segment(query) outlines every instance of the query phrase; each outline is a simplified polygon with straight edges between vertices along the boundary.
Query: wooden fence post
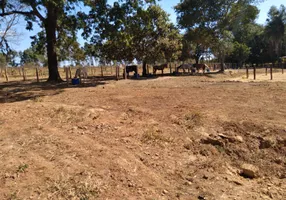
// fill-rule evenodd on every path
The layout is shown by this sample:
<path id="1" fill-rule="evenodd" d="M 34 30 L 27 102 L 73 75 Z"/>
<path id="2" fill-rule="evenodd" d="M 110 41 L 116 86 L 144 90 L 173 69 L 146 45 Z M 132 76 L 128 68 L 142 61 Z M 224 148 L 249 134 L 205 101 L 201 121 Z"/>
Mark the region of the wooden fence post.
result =
<path id="1" fill-rule="evenodd" d="M 66 78 L 67 86 L 69 86 L 69 72 L 70 72 L 69 68 L 66 68 L 65 66 Z"/>
<path id="2" fill-rule="evenodd" d="M 249 78 L 249 74 L 248 65 L 247 64 L 245 65 L 246 69 L 246 74 L 247 80 Z"/>
<path id="3" fill-rule="evenodd" d="M 169 63 L 170 73 L 171 75 L 172 73 L 172 63 Z"/>
<path id="4" fill-rule="evenodd" d="M 148 76 L 150 73 L 149 69 L 149 65 L 147 63 L 146 66 Z M 142 65 L 142 67 L 143 67 L 143 66 Z"/>
<path id="5" fill-rule="evenodd" d="M 21 72 L 21 68 L 19 67 L 18 69 L 20 77 L 22 75 Z"/>
<path id="6" fill-rule="evenodd" d="M 119 78 L 119 65 L 116 65 L 116 79 L 118 82 Z"/>
<path id="7" fill-rule="evenodd" d="M 103 66 L 101 64 L 101 77 L 103 77 Z"/>
<path id="8" fill-rule="evenodd" d="M 6 82 L 9 82 L 9 79 L 7 71 L 7 65 L 5 68 L 4 74 L 5 73 Z"/>
<path id="9" fill-rule="evenodd" d="M 126 65 L 125 66 L 124 64 L 124 79 L 128 79 L 127 78 Z"/>
<path id="10" fill-rule="evenodd" d="M 23 81 L 26 81 L 26 76 L 24 66 L 22 68 Z"/>
<path id="11" fill-rule="evenodd" d="M 253 68 L 254 80 L 256 80 L 256 65 L 252 64 L 253 66 Z"/>
<path id="12" fill-rule="evenodd" d="M 271 66 L 270 64 L 270 77 L 272 81 L 273 79 L 273 69 L 274 65 L 273 62 Z"/>
<path id="13" fill-rule="evenodd" d="M 36 73 L 37 83 L 39 83 L 39 76 L 38 67 L 36 67 Z"/>
<path id="14" fill-rule="evenodd" d="M 70 65 L 68 68 L 69 76 L 69 78 L 72 79 L 72 73 Z"/>
<path id="15" fill-rule="evenodd" d="M 265 75 L 268 75 L 268 65 L 266 63 L 265 68 Z"/>

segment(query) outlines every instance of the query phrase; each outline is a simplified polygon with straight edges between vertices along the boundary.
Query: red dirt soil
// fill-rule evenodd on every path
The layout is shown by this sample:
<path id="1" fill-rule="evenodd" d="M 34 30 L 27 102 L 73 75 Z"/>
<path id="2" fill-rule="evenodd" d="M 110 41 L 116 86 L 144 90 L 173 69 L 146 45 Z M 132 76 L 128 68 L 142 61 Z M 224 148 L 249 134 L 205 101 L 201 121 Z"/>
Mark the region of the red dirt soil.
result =
<path id="1" fill-rule="evenodd" d="M 247 82 L 233 81 L 233 74 L 223 74 L 195 77 L 167 77 L 145 80 L 108 81 L 91 87 L 75 87 L 67 88 L 25 83 L 0 84 L 0 159 L 0 199 L 151 199 L 184 199 L 188 200 L 203 199 L 211 200 L 230 199 L 286 199 L 286 82 Z M 241 164 L 250 164 L 259 169 L 254 179 L 241 176 Z"/>

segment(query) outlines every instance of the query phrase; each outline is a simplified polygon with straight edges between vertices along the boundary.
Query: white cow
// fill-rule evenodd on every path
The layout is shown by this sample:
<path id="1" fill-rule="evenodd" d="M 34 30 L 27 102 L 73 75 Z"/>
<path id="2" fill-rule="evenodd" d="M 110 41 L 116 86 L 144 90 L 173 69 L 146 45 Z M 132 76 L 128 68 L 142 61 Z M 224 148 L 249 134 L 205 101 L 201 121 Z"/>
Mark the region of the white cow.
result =
<path id="1" fill-rule="evenodd" d="M 82 78 L 80 79 L 84 78 L 82 79 L 87 79 L 88 75 L 88 71 L 87 68 L 80 68 L 76 70 L 76 73 L 74 78 Z"/>

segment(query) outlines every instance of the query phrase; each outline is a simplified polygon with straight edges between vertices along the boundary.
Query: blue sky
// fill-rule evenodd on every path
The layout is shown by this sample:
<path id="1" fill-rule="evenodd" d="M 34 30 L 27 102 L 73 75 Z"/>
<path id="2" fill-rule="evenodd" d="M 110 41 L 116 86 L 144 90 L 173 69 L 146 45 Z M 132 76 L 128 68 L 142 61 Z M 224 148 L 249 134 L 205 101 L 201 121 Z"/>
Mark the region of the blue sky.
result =
<path id="1" fill-rule="evenodd" d="M 31 42 L 30 36 L 34 35 L 37 33 L 37 29 L 36 29 L 32 31 L 26 31 L 25 28 L 26 24 L 23 20 L 23 23 L 17 27 L 18 31 L 21 32 L 20 41 L 16 44 L 12 44 L 13 49 L 17 50 L 18 51 L 22 51 L 30 46 Z M 259 4 L 260 13 L 257 22 L 261 24 L 264 24 L 267 18 L 267 14 L 271 6 L 273 5 L 278 7 L 283 4 L 285 5 L 285 0 L 265 0 L 264 2 Z M 173 23 L 176 23 L 176 15 L 173 8 L 176 5 L 181 1 L 179 0 L 163 0 L 159 1 L 159 5 L 168 13 L 170 14 L 170 18 Z M 111 2 L 115 0 L 109 0 Z M 84 40 L 80 40 L 81 43 Z"/>

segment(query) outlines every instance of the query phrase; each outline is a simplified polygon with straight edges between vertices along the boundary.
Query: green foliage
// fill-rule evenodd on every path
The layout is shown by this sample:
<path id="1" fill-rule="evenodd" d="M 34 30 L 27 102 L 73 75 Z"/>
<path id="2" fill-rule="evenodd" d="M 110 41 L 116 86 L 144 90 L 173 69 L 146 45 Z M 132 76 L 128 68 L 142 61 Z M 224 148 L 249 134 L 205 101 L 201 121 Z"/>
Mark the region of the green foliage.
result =
<path id="1" fill-rule="evenodd" d="M 220 37 L 217 40 L 214 44 L 212 48 L 213 50 L 214 55 L 220 60 L 221 64 L 223 64 L 225 60 L 226 55 L 228 55 L 232 53 L 233 49 L 233 40 L 234 38 L 231 32 L 229 31 L 224 31 Z M 222 70 L 224 70 L 223 67 Z"/>
<path id="2" fill-rule="evenodd" d="M 31 63 L 45 65 L 47 62 L 46 57 L 43 55 L 38 53 L 37 49 L 33 47 L 31 47 L 27 49 L 22 52 L 19 52 L 19 54 L 21 61 L 20 61 L 22 65 L 25 64 L 27 64 Z"/>
<path id="3" fill-rule="evenodd" d="M 174 25 L 170 23 L 168 14 L 152 1 L 121 1 L 113 3 L 113 6 L 104 4 L 100 4 L 92 9 L 87 17 L 82 13 L 84 31 L 83 36 L 87 38 L 91 35 L 89 38 L 94 47 L 86 46 L 90 55 L 96 55 L 107 62 L 115 60 L 126 62 L 131 62 L 135 59 L 138 61 L 143 61 L 153 63 L 159 60 L 164 60 L 171 61 L 178 58 L 181 47 L 181 36 L 178 30 Z M 94 16 L 91 20 L 88 16 Z"/>
<path id="4" fill-rule="evenodd" d="M 265 28 L 265 35 L 267 38 L 268 43 L 269 47 L 269 52 L 272 62 L 277 61 L 282 54 L 283 52 L 283 41 L 285 38 L 286 30 L 285 32 L 286 20 L 286 9 L 282 4 L 279 10 L 275 7 L 274 6 L 270 8 L 268 15 L 267 24 Z M 284 44 L 285 46 L 285 42 L 284 40 Z"/>
<path id="5" fill-rule="evenodd" d="M 15 62 L 17 55 L 18 57 L 18 52 L 11 50 L 10 50 L 6 53 L 2 55 L 5 57 L 6 63 L 7 64 L 13 67 L 16 67 L 17 66 L 16 61 Z"/>
<path id="6" fill-rule="evenodd" d="M 211 47 L 214 41 L 214 37 L 213 33 L 210 29 L 202 28 L 195 28 L 193 29 L 188 29 L 188 30 L 184 36 L 185 42 L 190 44 L 190 48 L 191 58 L 195 59 L 197 64 L 199 61 L 207 50 L 207 49 Z"/>
<path id="7" fill-rule="evenodd" d="M 48 81 L 61 81 L 58 71 L 58 57 L 59 51 L 66 49 L 72 45 L 75 59 L 78 59 L 79 55 L 78 45 L 76 45 L 76 31 L 78 27 L 77 18 L 75 12 L 76 7 L 81 3 L 86 2 L 90 2 L 96 3 L 96 1 L 72 0 L 13 0 L 9 1 L 6 1 L 1 4 L 0 17 L 9 15 L 18 14 L 23 15 L 27 23 L 26 29 L 32 30 L 35 23 L 43 30 L 37 36 L 33 37 L 34 41 L 34 44 L 38 44 L 38 46 L 46 46 L 47 50 L 49 73 L 49 77 Z"/>
<path id="8" fill-rule="evenodd" d="M 193 47 L 193 56 L 196 60 L 197 63 L 206 49 L 211 49 L 213 54 L 223 63 L 226 56 L 231 54 L 233 47 L 233 43 L 237 37 L 239 43 L 245 43 L 242 33 L 245 27 L 249 24 L 254 22 L 259 12 L 256 6 L 252 5 L 256 0 L 237 1 L 235 0 L 196 0 L 192 1 L 186 0 L 182 0 L 175 8 L 179 25 L 183 28 L 187 30 L 186 37 L 189 42 Z"/>
<path id="9" fill-rule="evenodd" d="M 250 46 L 249 48 L 246 44 L 242 43 L 234 42 L 232 56 L 235 62 L 236 61 L 241 67 L 241 64 L 245 62 L 248 58 L 250 54 Z"/>

